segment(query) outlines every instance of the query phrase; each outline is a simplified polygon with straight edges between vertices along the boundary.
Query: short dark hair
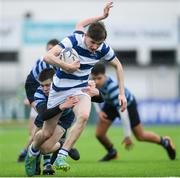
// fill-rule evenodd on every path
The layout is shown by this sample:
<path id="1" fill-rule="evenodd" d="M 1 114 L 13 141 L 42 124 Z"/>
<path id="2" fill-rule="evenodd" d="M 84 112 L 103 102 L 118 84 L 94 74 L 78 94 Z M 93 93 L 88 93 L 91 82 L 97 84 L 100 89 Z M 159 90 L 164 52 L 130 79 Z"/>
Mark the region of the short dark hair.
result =
<path id="1" fill-rule="evenodd" d="M 45 69 L 41 72 L 39 76 L 39 80 L 40 82 L 44 82 L 46 80 L 51 79 L 52 80 L 55 73 L 54 69 L 50 68 L 51 69 Z"/>
<path id="2" fill-rule="evenodd" d="M 55 39 L 51 39 L 51 40 L 47 42 L 47 46 L 50 45 L 54 46 L 58 44 L 59 42 L 59 40 Z"/>
<path id="3" fill-rule="evenodd" d="M 106 70 L 105 65 L 101 62 L 99 62 L 95 64 L 91 71 L 91 75 L 92 74 L 96 76 L 100 74 L 105 74 Z"/>
<path id="4" fill-rule="evenodd" d="M 95 41 L 102 41 L 106 39 L 107 35 L 107 33 L 104 23 L 100 22 L 95 22 L 91 24 L 90 24 L 88 29 L 87 31 L 87 35 Z"/>

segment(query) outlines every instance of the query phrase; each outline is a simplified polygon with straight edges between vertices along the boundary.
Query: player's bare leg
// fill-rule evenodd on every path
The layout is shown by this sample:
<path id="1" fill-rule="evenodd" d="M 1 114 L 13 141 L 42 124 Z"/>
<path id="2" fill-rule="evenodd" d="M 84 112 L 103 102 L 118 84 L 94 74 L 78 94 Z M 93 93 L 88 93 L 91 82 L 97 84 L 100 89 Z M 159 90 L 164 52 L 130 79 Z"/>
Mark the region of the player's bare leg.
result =
<path id="1" fill-rule="evenodd" d="M 88 120 L 91 108 L 91 98 L 85 95 L 81 95 L 79 96 L 78 97 L 79 101 L 73 108 L 76 119 L 76 120 L 69 133 L 62 148 L 61 149 L 58 154 L 58 156 L 54 163 L 54 165 L 56 169 L 60 169 L 64 171 L 66 171 L 70 169 L 70 165 L 66 162 L 66 157 L 68 156 L 68 152 L 73 146 L 80 136 L 83 131 Z"/>
<path id="2" fill-rule="evenodd" d="M 28 139 L 25 146 L 19 155 L 18 158 L 17 162 L 23 162 L 26 156 L 29 145 L 32 143 L 32 140 L 35 134 L 35 130 L 36 128 L 34 124 L 34 121 L 36 117 L 37 113 L 34 112 L 37 112 L 33 109 L 35 108 L 31 108 L 30 114 L 30 118 L 28 120 Z"/>
<path id="3" fill-rule="evenodd" d="M 35 134 L 32 145 L 35 150 L 39 150 L 41 145 L 52 136 L 57 125 L 60 115 L 59 113 L 58 115 L 50 119 L 51 120 L 44 121 L 43 126 L 41 130 Z"/>
<path id="4" fill-rule="evenodd" d="M 40 149 L 41 153 L 45 154 L 54 152 L 58 149 L 59 149 L 61 145 L 60 144 L 59 142 L 58 142 L 63 135 L 64 133 L 64 128 L 60 127 L 62 126 L 57 125 L 52 136 L 41 145 Z"/>
<path id="5" fill-rule="evenodd" d="M 91 102 L 90 98 L 85 95 L 83 96 L 78 96 L 79 102 L 75 105 L 73 109 L 76 119 L 76 121 L 72 127 L 66 140 L 63 146 L 64 149 L 69 150 L 71 149 L 77 140 L 80 136 L 83 131 L 88 120 L 91 108 Z"/>
<path id="6" fill-rule="evenodd" d="M 173 160 L 176 158 L 176 152 L 175 147 L 173 143 L 171 138 L 167 136 L 163 137 L 161 137 L 153 132 L 147 131 L 144 130 L 141 124 L 139 124 L 132 129 L 135 136 L 138 141 L 143 141 L 159 144 L 163 146 L 166 150 L 170 159 Z"/>
<path id="7" fill-rule="evenodd" d="M 139 124 L 132 129 L 135 136 L 138 141 L 144 141 L 151 142 L 159 144 L 161 143 L 161 137 L 154 133 L 149 131 L 145 131 L 142 126 L 143 125 Z"/>
<path id="8" fill-rule="evenodd" d="M 102 161 L 108 161 L 114 159 L 116 159 L 118 155 L 117 156 L 117 152 L 113 147 L 113 145 L 109 138 L 107 136 L 107 132 L 112 123 L 111 121 L 107 119 L 106 121 L 105 119 L 103 120 L 99 119 L 99 120 L 96 127 L 96 137 L 103 146 L 104 146 L 108 153 L 101 159 L 99 160 Z"/>
<path id="9" fill-rule="evenodd" d="M 28 153 L 25 160 L 25 167 L 26 173 L 28 176 L 32 176 L 35 175 L 36 167 L 36 157 L 39 156 L 40 152 L 40 146 L 53 135 L 55 129 L 57 125 L 60 115 L 59 113 L 58 115 L 52 118 L 51 119 L 44 122 L 43 125 L 42 129 L 35 134 L 33 141 L 29 148 Z"/>

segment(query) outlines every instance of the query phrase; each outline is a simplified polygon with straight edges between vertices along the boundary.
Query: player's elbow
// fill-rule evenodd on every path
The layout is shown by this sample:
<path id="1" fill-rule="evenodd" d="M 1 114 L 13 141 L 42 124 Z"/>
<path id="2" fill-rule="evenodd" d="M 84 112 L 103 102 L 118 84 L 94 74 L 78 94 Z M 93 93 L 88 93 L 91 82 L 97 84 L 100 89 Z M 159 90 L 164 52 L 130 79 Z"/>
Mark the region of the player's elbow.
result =
<path id="1" fill-rule="evenodd" d="M 81 31 L 84 27 L 82 23 L 78 23 L 75 28 L 76 30 Z"/>
<path id="2" fill-rule="evenodd" d="M 52 131 L 48 130 L 46 130 L 42 133 L 44 140 L 45 140 L 49 139 L 53 134 L 53 129 Z"/>
<path id="3" fill-rule="evenodd" d="M 49 55 L 45 55 L 43 58 L 44 61 L 47 62 L 49 61 Z"/>

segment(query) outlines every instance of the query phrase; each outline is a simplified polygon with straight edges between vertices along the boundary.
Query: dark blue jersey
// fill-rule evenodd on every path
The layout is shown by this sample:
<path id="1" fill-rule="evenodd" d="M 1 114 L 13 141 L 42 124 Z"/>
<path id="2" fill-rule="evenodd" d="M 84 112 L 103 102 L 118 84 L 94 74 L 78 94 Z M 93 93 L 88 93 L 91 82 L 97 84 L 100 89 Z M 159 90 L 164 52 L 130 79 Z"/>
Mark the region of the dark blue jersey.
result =
<path id="1" fill-rule="evenodd" d="M 38 59 L 36 62 L 35 66 L 33 67 L 30 73 L 30 74 L 34 80 L 38 81 L 39 75 L 44 69 L 50 69 L 51 68 L 55 70 L 56 72 L 57 68 L 57 67 L 54 66 L 45 62 L 43 59 Z"/>
<path id="2" fill-rule="evenodd" d="M 110 104 L 114 106 L 118 109 L 120 108 L 118 97 L 119 95 L 119 88 L 118 83 L 113 80 L 108 75 L 107 77 L 104 85 L 100 88 L 99 89 L 101 92 L 103 98 L 105 102 L 106 103 Z M 130 91 L 126 88 L 125 89 L 125 96 L 127 100 L 128 105 L 130 105 L 134 98 Z"/>
<path id="3" fill-rule="evenodd" d="M 43 92 L 41 85 L 36 91 L 34 95 L 35 102 L 35 106 L 37 110 L 47 109 L 48 96 L 44 94 L 46 93 Z M 68 120 L 71 115 L 73 116 L 70 118 L 74 117 L 74 114 L 72 110 L 73 109 L 66 109 L 62 114 L 60 120 L 64 120 L 62 119 Z"/>

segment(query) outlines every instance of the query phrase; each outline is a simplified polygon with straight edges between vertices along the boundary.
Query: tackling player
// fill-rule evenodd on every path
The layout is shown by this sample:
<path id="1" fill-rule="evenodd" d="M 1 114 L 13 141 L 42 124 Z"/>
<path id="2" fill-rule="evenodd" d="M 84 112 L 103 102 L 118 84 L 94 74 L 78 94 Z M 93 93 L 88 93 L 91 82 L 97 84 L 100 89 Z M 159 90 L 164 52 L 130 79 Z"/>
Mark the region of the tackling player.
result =
<path id="1" fill-rule="evenodd" d="M 25 88 L 27 99 L 25 100 L 25 104 L 30 106 L 31 108 L 29 123 L 29 138 L 25 148 L 23 149 L 18 157 L 18 160 L 16 161 L 20 162 L 24 161 L 25 158 L 27 154 L 27 150 L 29 146 L 32 142 L 32 139 L 35 133 L 34 121 L 37 115 L 37 113 L 35 110 L 34 97 L 34 93 L 35 93 L 37 88 L 40 86 L 38 78 L 39 78 L 39 74 L 45 69 L 53 68 L 54 70 L 58 69 L 56 67 L 44 62 L 41 58 L 37 60 L 35 65 L 30 72 L 27 77 L 25 84 Z M 56 39 L 51 39 L 47 44 L 47 51 L 51 49 L 51 48 L 59 43 L 60 42 Z"/>
<path id="2" fill-rule="evenodd" d="M 50 110 L 47 110 L 47 103 L 50 87 L 54 73 L 54 69 L 45 69 L 40 73 L 39 78 L 40 86 L 36 91 L 34 97 L 34 102 L 38 115 L 35 120 L 34 125 L 35 123 L 35 133 L 40 130 L 43 126 L 43 119 L 45 120 L 46 118 L 51 117 L 55 114 L 55 115 L 62 112 L 63 110 L 63 113 L 60 118 L 52 136 L 43 144 L 42 144 L 40 149 L 41 153 L 44 153 L 46 157 L 49 156 L 44 162 L 44 166 L 43 175 L 50 174 L 54 174 L 54 170 L 52 169 L 50 161 L 50 156 L 46 153 L 50 153 L 55 151 L 59 149 L 61 145 L 59 142 L 58 142 L 63 135 L 65 131 L 66 130 L 70 127 L 74 119 L 74 115 L 71 109 L 66 110 L 68 109 L 66 108 L 70 108 L 73 106 L 77 103 L 77 99 L 70 97 L 62 104 L 57 106 L 57 107 Z M 31 172 L 26 171 L 28 172 L 26 172 L 28 176 L 33 176 L 32 172 Z M 38 151 L 37 156 L 38 157 L 37 162 L 40 157 L 40 153 Z M 36 169 L 37 171 L 37 166 Z"/>

